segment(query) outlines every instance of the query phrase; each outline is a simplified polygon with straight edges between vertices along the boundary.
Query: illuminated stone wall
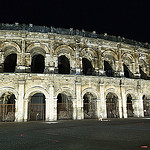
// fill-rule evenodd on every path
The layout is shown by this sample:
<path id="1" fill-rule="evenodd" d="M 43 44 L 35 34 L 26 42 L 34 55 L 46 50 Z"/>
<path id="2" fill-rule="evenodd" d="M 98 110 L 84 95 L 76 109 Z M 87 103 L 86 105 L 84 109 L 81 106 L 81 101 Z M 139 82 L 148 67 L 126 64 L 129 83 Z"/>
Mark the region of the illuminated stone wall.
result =
<path id="1" fill-rule="evenodd" d="M 69 35 L 53 33 L 30 32 L 26 30 L 0 30 L 0 96 L 7 92 L 10 92 L 14 94 L 16 98 L 15 103 L 15 121 L 28 121 L 28 102 L 30 101 L 30 97 L 36 93 L 42 93 L 45 95 L 46 107 L 45 121 L 57 120 L 57 98 L 58 94 L 63 93 L 70 97 L 73 105 L 72 119 L 84 119 L 84 94 L 89 93 L 93 94 L 95 105 L 95 115 L 98 119 L 100 117 L 107 118 L 106 97 L 108 93 L 112 93 L 117 96 L 117 109 L 120 118 L 127 118 L 127 96 L 129 93 L 132 97 L 133 116 L 138 117 L 144 117 L 143 102 L 143 96 L 145 95 L 147 102 L 150 97 L 150 58 L 149 49 L 144 48 L 136 45 L 130 45 L 123 42 L 108 41 L 108 40 L 97 38 L 86 37 L 78 35 Z M 44 72 L 35 72 L 33 73 L 31 68 L 33 63 L 33 56 L 42 56 L 44 59 Z M 12 63 L 11 61 L 6 61 L 12 53 L 17 55 L 15 68 L 14 72 L 5 71 L 5 67 Z M 63 74 L 59 73 L 59 64 L 65 66 L 59 59 L 62 55 L 64 58 L 64 63 L 69 61 L 70 69 L 70 73 L 65 73 Z M 86 59 L 85 63 L 83 63 L 83 59 Z M 37 64 L 40 64 L 39 59 Z M 0 101 L 3 101 L 2 97 Z"/>

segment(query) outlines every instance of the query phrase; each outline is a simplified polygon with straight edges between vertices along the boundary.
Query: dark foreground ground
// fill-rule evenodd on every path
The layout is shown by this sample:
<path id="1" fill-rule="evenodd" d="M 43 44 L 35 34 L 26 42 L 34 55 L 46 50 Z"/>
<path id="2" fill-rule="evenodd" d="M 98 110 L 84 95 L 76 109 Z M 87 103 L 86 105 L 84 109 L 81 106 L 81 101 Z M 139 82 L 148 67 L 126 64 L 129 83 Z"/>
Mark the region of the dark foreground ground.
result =
<path id="1" fill-rule="evenodd" d="M 57 121 L 57 123 L 53 122 L 37 122 L 15 123 L 0 123 L 0 150 L 133 150 L 150 149 L 150 119 L 137 119 L 131 118 L 133 119 L 112 119 L 103 121 L 93 120 L 69 121 Z"/>

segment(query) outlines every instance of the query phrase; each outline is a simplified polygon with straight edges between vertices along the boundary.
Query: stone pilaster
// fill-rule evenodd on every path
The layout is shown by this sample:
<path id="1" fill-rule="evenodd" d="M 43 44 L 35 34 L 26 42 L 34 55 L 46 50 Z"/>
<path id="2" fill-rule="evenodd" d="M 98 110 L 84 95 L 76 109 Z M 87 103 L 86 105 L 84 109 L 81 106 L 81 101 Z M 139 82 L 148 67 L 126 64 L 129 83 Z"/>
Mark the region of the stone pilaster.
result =
<path id="1" fill-rule="evenodd" d="M 16 111 L 17 110 L 16 112 L 15 119 L 16 122 L 22 122 L 24 117 L 24 98 L 23 100 L 24 96 L 24 91 L 25 81 L 18 81 L 19 86 L 18 84 L 19 87 L 18 92 L 19 93 L 17 105 Z"/>
<path id="2" fill-rule="evenodd" d="M 122 103 L 120 98 L 118 101 L 118 108 L 119 114 L 119 118 L 122 118 Z"/>
<path id="3" fill-rule="evenodd" d="M 24 117 L 23 118 L 24 122 L 27 122 L 28 118 L 28 108 L 29 100 L 28 99 L 24 99 Z"/>
<path id="4" fill-rule="evenodd" d="M 79 120 L 84 119 L 83 106 L 83 99 L 81 97 L 81 84 L 78 80 L 76 83 L 75 81 L 76 89 L 76 93 L 77 107 L 77 119 Z"/>
<path id="5" fill-rule="evenodd" d="M 96 102 L 96 114 L 97 118 L 103 117 L 100 115 L 102 115 L 101 110 L 101 103 L 100 99 L 97 99 Z"/>
<path id="6" fill-rule="evenodd" d="M 15 72 L 21 73 L 19 72 L 25 72 L 26 67 L 25 66 L 25 41 L 22 37 L 22 44 L 21 48 L 22 52 L 21 53 L 17 53 L 17 64 Z"/>
<path id="7" fill-rule="evenodd" d="M 134 100 L 136 99 L 132 100 L 133 109 L 133 113 L 134 117 L 139 117 L 139 100 Z"/>
<path id="8" fill-rule="evenodd" d="M 76 120 L 77 118 L 77 100 L 76 99 L 72 99 L 73 107 L 73 120 Z"/>
<path id="9" fill-rule="evenodd" d="M 100 105 L 101 111 L 101 113 L 103 118 L 107 118 L 107 111 L 106 104 L 106 100 L 104 96 L 104 84 L 100 84 L 100 91 L 101 95 L 100 93 L 100 98 L 101 102 L 100 100 L 101 107 Z"/>
<path id="10" fill-rule="evenodd" d="M 57 97 L 54 97 L 53 100 L 53 119 L 54 121 L 57 120 L 57 99 L 58 101 Z"/>

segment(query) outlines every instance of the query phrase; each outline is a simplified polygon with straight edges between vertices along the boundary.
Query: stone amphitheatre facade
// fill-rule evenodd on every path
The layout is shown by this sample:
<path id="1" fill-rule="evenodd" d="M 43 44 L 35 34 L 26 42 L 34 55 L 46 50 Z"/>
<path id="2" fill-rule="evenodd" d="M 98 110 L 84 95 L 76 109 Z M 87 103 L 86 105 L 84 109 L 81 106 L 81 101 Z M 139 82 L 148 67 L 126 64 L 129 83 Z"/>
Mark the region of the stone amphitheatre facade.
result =
<path id="1" fill-rule="evenodd" d="M 113 117 L 117 118 L 140 117 L 149 116 L 150 114 L 149 104 L 150 96 L 150 45 L 134 41 L 119 37 L 110 36 L 106 34 L 102 35 L 96 34 L 96 32 L 88 32 L 71 29 L 65 29 L 50 27 L 33 26 L 32 24 L 28 25 L 21 24 L 1 24 L 0 27 L 0 121 L 14 121 L 18 122 L 34 120 L 38 120 L 53 121 L 59 119 L 71 119 L 76 120 L 92 118 L 108 118 Z"/>

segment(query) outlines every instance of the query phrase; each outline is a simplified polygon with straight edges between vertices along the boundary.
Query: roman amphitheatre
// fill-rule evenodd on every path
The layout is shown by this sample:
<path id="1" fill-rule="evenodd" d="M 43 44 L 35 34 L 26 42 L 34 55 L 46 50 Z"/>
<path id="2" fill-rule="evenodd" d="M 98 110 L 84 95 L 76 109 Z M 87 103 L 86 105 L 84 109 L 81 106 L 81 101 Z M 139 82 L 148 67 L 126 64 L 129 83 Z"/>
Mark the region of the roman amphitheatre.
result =
<path id="1" fill-rule="evenodd" d="M 97 34 L 95 31 L 91 32 L 87 32 L 83 30 L 58 28 L 23 24 L 2 24 L 0 26 L 0 121 L 10 121 L 21 122 L 41 120 L 52 121 L 62 119 L 71 119 L 76 120 L 102 118 L 117 118 L 140 117 L 145 117 L 150 116 L 150 45 L 147 43 L 143 43 L 121 37 L 112 36 L 105 34 Z"/>

